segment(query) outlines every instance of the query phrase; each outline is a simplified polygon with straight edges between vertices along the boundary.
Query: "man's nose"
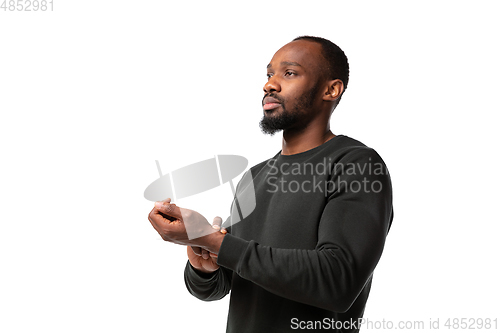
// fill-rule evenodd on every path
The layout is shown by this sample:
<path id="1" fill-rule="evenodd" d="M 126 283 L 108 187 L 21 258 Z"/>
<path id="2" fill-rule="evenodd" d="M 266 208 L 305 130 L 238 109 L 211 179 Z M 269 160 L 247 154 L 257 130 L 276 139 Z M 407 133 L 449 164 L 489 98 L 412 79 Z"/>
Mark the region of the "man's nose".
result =
<path id="1" fill-rule="evenodd" d="M 273 76 L 271 76 L 266 83 L 263 88 L 264 92 L 268 93 L 272 91 L 277 91 L 278 93 L 281 89 L 280 85 L 277 79 Z"/>

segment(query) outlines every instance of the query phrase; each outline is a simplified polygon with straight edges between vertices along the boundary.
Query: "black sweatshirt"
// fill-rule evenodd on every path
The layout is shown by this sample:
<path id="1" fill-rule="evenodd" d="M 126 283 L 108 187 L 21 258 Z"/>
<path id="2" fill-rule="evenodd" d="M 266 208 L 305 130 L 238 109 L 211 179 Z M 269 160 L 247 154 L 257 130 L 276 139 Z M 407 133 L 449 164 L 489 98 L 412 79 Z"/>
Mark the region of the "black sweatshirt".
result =
<path id="1" fill-rule="evenodd" d="M 227 333 L 293 332 L 305 329 L 309 332 L 357 332 L 360 326 L 358 320 L 362 317 L 370 289 L 374 269 L 381 255 L 393 217 L 391 180 L 384 162 L 376 151 L 347 136 L 340 135 L 313 149 L 294 155 L 278 155 L 253 167 L 249 171 L 253 182 L 240 181 L 231 209 L 231 215 L 225 223 L 229 231 L 222 242 L 217 263 L 222 267 L 212 274 L 204 274 L 194 270 L 188 261 L 185 271 L 185 282 L 190 293 L 201 300 L 210 301 L 220 299 L 231 291 Z M 256 207 L 248 216 L 244 206 L 250 207 L 253 199 Z M 240 212 L 243 212 L 243 220 L 239 221 Z"/>

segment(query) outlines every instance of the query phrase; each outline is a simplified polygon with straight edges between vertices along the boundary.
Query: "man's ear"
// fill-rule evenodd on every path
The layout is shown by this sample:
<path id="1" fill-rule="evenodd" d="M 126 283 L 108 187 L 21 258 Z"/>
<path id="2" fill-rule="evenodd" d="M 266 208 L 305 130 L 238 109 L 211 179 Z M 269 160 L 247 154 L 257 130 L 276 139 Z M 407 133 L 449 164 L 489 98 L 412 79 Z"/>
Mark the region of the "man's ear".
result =
<path id="1" fill-rule="evenodd" d="M 340 79 L 336 79 L 328 82 L 328 89 L 325 94 L 323 98 L 323 100 L 330 101 L 334 101 L 338 99 L 341 95 L 344 90 L 344 86 L 342 81 Z"/>

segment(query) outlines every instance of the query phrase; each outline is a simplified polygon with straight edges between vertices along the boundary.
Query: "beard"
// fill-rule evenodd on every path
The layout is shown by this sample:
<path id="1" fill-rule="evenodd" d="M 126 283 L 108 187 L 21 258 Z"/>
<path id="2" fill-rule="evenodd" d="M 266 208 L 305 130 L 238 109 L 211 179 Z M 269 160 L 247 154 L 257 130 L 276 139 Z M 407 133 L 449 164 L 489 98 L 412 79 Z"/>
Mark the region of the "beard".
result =
<path id="1" fill-rule="evenodd" d="M 270 111 L 264 111 L 264 115 L 259 124 L 261 131 L 265 134 L 270 134 L 271 136 L 280 131 L 294 128 L 298 130 L 303 128 L 308 124 L 301 120 L 306 118 L 312 107 L 319 88 L 319 84 L 316 84 L 312 89 L 300 96 L 295 104 L 289 111 L 285 107 L 285 100 L 275 93 L 266 94 L 264 97 L 272 97 L 278 100 L 281 104 L 282 112 L 279 113 L 274 109 Z M 300 128 L 296 128 L 298 125 L 302 125 Z"/>

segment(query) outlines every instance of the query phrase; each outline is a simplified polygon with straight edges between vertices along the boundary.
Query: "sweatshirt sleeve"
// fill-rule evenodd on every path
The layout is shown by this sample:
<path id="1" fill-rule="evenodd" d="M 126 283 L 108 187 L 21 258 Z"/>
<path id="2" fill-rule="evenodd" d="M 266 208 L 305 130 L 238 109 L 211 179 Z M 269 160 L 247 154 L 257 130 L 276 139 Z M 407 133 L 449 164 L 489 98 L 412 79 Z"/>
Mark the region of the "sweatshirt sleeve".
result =
<path id="1" fill-rule="evenodd" d="M 328 199 L 320 220 L 318 230 L 318 242 L 313 250 L 275 248 L 261 245 L 252 240 L 247 240 L 228 234 L 224 237 L 218 257 L 218 264 L 235 272 L 242 277 L 281 297 L 336 312 L 346 312 L 355 300 L 372 274 L 380 258 L 393 217 L 392 204 L 392 189 L 389 174 L 385 168 L 385 172 L 374 170 L 364 174 L 343 172 L 332 175 L 331 181 L 340 185 L 328 194 Z M 365 149 L 348 154 L 349 162 L 361 164 L 368 163 L 380 163 L 385 167 L 381 158 L 374 150 L 370 149 L 368 153 Z M 358 185 L 367 187 L 358 191 Z"/>
<path id="2" fill-rule="evenodd" d="M 232 271 L 228 270 L 227 268 L 221 267 L 216 271 L 209 274 L 196 271 L 192 266 L 188 260 L 184 272 L 184 278 L 187 289 L 192 295 L 201 300 L 208 301 L 220 300 L 229 293 L 231 286 Z"/>

